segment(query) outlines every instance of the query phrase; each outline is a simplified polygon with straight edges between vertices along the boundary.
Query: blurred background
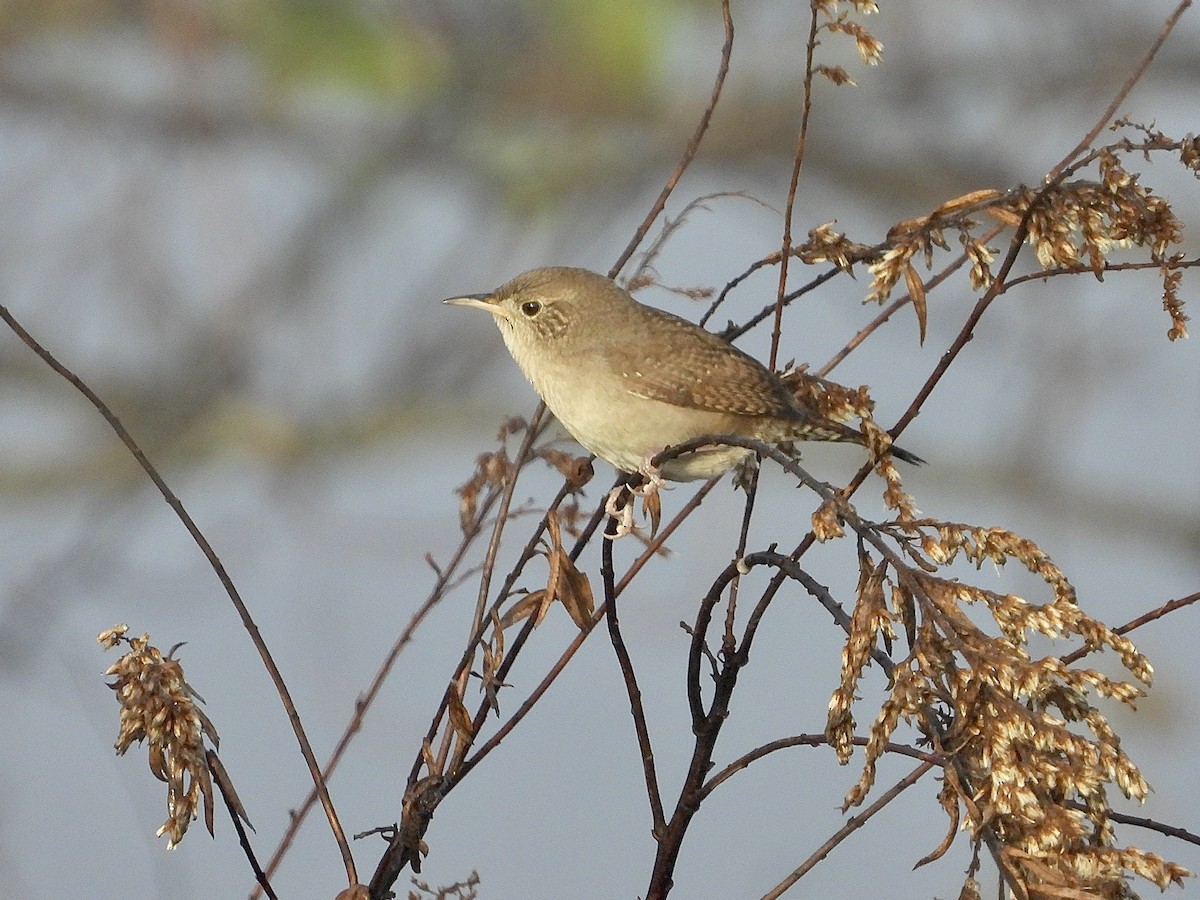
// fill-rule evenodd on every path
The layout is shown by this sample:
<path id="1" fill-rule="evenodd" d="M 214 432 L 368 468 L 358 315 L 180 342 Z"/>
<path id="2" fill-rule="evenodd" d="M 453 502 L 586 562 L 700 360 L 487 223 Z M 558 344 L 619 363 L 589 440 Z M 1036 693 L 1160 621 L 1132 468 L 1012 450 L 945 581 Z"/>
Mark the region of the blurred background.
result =
<path id="1" fill-rule="evenodd" d="M 414 0 L 410 2 L 9 0 L 0 10 L 0 295 L 15 317 L 110 403 L 206 532 L 260 623 L 324 760 L 383 656 L 435 580 L 424 555 L 444 560 L 459 539 L 456 494 L 506 417 L 531 414 L 535 402 L 486 317 L 440 306 L 440 297 L 486 290 L 537 264 L 610 267 L 662 187 L 710 93 L 723 37 L 718 3 L 695 0 Z M 185 670 L 221 733 L 223 757 L 268 856 L 309 781 L 277 698 L 229 603 L 195 545 L 95 411 L 6 330 L 0 352 L 0 897 L 239 897 L 253 882 L 223 813 L 213 842 L 198 823 L 178 850 L 155 838 L 165 794 L 138 751 L 115 759 L 116 714 L 94 634 L 121 621 L 166 648 L 181 640 Z M 1072 578 L 1086 610 L 1114 625 L 1197 588 L 1200 578 L 1200 368 L 1194 344 L 1167 341 L 1158 278 L 1124 275 L 1033 284 L 998 301 L 902 443 L 931 462 L 905 479 L 927 515 L 1012 529 L 1038 542 Z M 848 41 L 826 36 L 820 60 L 846 66 L 859 88 L 818 84 L 794 233 L 831 221 L 864 243 L 968 190 L 1035 182 L 1086 133 L 1157 33 L 1174 4 L 1107 1 L 916 3 L 884 5 L 866 24 L 885 46 L 882 68 L 863 68 Z M 436 885 L 480 871 L 483 897 L 635 897 L 644 889 L 654 851 L 633 733 L 611 647 L 594 636 L 530 717 L 436 813 L 424 876 Z M 654 264 L 664 285 L 719 287 L 777 247 L 800 107 L 807 11 L 790 0 L 733 3 L 737 33 L 727 88 L 699 157 L 672 198 L 669 217 L 701 194 L 735 191 L 689 216 Z M 816 849 L 843 820 L 836 807 L 859 774 L 824 749 L 779 752 L 737 778 L 706 802 L 677 871 L 678 897 L 760 896 Z M 623 617 L 670 798 L 691 747 L 683 683 L 688 639 L 678 627 L 733 546 L 742 500 L 723 484 L 681 532 L 675 554 L 623 600 Z M 348 833 L 395 821 L 407 771 L 461 648 L 475 596 L 470 583 L 436 609 L 404 656 L 331 788 Z M 1196 612 L 1191 608 L 1134 633 L 1158 673 L 1137 713 L 1104 707 L 1156 792 L 1139 814 L 1198 831 Z M 816 605 L 798 594 L 773 608 L 718 756 L 723 762 L 781 735 L 820 731 L 839 665 L 839 635 Z M 967 863 L 966 845 L 911 875 L 945 831 L 928 779 L 835 851 L 792 891 L 797 897 L 954 896 Z M 891 425 L 937 362 L 975 300 L 961 280 L 931 295 L 925 346 L 910 313 L 900 315 L 832 374 L 846 384 L 871 384 L 882 424 Z M 1122 111 L 1177 138 L 1200 129 L 1200 17 L 1188 13 Z M 781 357 L 821 364 L 873 315 L 863 278 L 839 279 L 791 312 Z M 345 883 L 326 825 L 312 817 L 274 883 L 282 897 L 332 897 Z M 769 472 L 755 539 L 795 544 L 812 507 Z M 1196 179 L 1175 160 L 1127 164 L 1176 205 L 1196 257 Z M 523 696 L 574 631 L 557 609 L 510 680 Z M 855 578 L 849 546 L 813 554 L 822 579 L 848 600 Z M 834 482 L 858 466 L 853 447 L 806 449 L 808 468 Z M 777 275 L 769 269 L 744 285 L 721 315 L 737 318 L 771 300 Z M 1200 871 L 1197 848 L 1125 828 L 1120 837 Z M 1036 581 L 985 569 L 979 582 L 1044 600 Z M 560 479 L 533 467 L 517 495 L 546 502 Z M 639 298 L 696 319 L 704 307 L 654 287 Z M 375 837 L 354 846 L 366 880 L 382 846 Z M 859 717 L 869 722 L 884 692 L 877 674 Z M 881 790 L 912 767 L 885 759 Z M 612 475 L 600 462 L 588 499 L 600 498 Z M 668 516 L 689 496 L 684 487 L 665 497 Z M 765 356 L 766 330 L 744 345 Z"/>

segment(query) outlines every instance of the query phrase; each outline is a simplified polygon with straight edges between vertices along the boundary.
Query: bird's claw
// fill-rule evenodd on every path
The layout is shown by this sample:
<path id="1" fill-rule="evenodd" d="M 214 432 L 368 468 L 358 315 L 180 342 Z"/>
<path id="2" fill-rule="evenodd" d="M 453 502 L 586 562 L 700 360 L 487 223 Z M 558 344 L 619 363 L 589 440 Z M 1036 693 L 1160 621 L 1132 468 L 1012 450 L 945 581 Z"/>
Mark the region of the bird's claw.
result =
<path id="1" fill-rule="evenodd" d="M 632 495 L 627 495 L 627 485 L 619 484 L 610 491 L 605 503 L 605 513 L 616 521 L 615 530 L 611 533 L 606 531 L 604 535 L 606 539 L 615 540 L 633 532 L 633 500 Z"/>
<path id="2" fill-rule="evenodd" d="M 652 464 L 653 453 L 647 453 L 637 474 L 641 476 L 640 482 L 635 486 L 621 483 L 610 492 L 605 503 L 605 512 L 616 521 L 615 531 L 611 534 L 606 532 L 605 537 L 614 540 L 632 533 L 634 529 L 634 505 L 636 497 L 641 497 L 644 510 L 651 510 L 654 530 L 657 531 L 657 496 L 660 490 L 667 487 L 666 483 L 657 467 Z"/>

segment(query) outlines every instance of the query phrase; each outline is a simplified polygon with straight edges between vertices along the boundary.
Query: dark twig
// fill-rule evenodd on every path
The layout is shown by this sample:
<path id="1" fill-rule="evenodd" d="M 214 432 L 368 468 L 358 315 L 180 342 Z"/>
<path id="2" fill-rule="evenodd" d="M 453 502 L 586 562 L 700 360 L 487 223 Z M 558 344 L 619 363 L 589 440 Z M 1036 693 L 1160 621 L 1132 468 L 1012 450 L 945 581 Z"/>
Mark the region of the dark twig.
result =
<path id="1" fill-rule="evenodd" d="M 1088 265 L 1070 268 L 1060 268 L 1044 269 L 1009 279 L 1005 286 L 1007 290 L 1022 284 L 1035 281 L 1044 281 L 1052 277 L 1067 275 L 1094 274 Z M 1102 274 L 1117 272 L 1149 270 L 1161 271 L 1163 263 L 1155 261 L 1142 262 L 1131 261 L 1122 263 L 1106 262 L 1101 269 Z M 1173 269 L 1182 269 L 1200 267 L 1200 259 L 1172 260 L 1169 265 Z"/>
<path id="2" fill-rule="evenodd" d="M 729 707 L 739 674 L 747 659 L 743 653 L 723 653 L 708 710 L 704 708 L 700 677 L 702 659 L 710 658 L 705 652 L 705 644 L 714 609 L 729 584 L 742 573 L 741 561 L 734 560 L 718 575 L 701 602 L 691 634 L 691 644 L 688 657 L 687 692 L 695 741 L 691 760 L 670 819 L 658 836 L 658 846 L 645 900 L 662 900 L 669 893 L 678 856 L 691 821 L 697 811 L 719 734 L 728 717 Z"/>
<path id="3" fill-rule="evenodd" d="M 245 829 L 244 815 L 239 799 L 231 793 L 232 786 L 228 784 L 223 765 L 213 750 L 206 750 L 206 758 L 210 772 L 218 789 L 239 839 L 239 843 L 255 876 L 258 888 L 273 900 L 279 900 L 270 883 L 268 874 L 262 870 Z"/>
<path id="4" fill-rule="evenodd" d="M 748 537 L 758 489 L 761 460 L 756 458 L 745 492 L 746 493 L 741 526 L 738 537 L 734 559 L 740 559 L 744 556 L 748 542 Z M 725 626 L 722 641 L 722 653 L 733 653 L 736 647 L 735 629 L 738 591 L 741 577 L 733 579 L 729 587 L 729 595 L 726 607 Z"/>
<path id="5" fill-rule="evenodd" d="M 615 581 L 613 566 L 613 544 L 617 534 L 618 523 L 615 517 L 610 516 L 606 525 L 605 540 L 602 549 L 601 573 L 604 587 L 605 605 L 605 615 L 609 636 L 615 652 L 627 692 L 641 756 L 652 817 L 652 834 L 659 835 L 665 826 L 661 794 L 658 784 L 654 757 L 643 705 L 631 658 L 621 634 L 617 615 Z"/>
<path id="6" fill-rule="evenodd" d="M 1110 809 L 1107 813 L 1108 818 L 1112 821 L 1117 823 L 1146 829 L 1196 845 L 1200 845 L 1200 835 L 1186 829 L 1157 822 L 1149 818 L 1130 815 L 1114 811 Z M 1083 804 L 1072 803 L 1066 804 L 1081 811 L 1087 811 Z"/>
<path id="7" fill-rule="evenodd" d="M 702 799 L 735 774 L 745 769 L 752 763 L 780 750 L 796 747 L 815 747 L 829 745 L 829 738 L 823 734 L 801 734 L 772 741 L 752 750 L 730 763 L 706 782 L 702 792 Z M 942 756 L 905 745 L 892 742 L 887 742 L 886 751 L 893 754 L 907 756 L 914 759 L 940 766 L 946 764 Z M 857 746 L 867 747 L 869 743 L 869 738 L 855 737 L 851 742 Z"/>

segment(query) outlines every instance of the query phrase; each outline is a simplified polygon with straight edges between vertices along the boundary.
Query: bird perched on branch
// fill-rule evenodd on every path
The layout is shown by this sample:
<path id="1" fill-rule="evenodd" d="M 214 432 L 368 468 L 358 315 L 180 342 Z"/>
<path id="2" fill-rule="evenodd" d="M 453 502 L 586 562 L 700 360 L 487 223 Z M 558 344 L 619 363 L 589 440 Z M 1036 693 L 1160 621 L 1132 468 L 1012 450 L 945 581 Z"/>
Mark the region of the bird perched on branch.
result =
<path id="1" fill-rule="evenodd" d="M 803 408 L 777 374 L 727 341 L 680 317 L 641 303 L 611 279 L 581 268 L 549 267 L 522 273 L 491 293 L 448 298 L 445 303 L 482 309 L 492 314 L 511 355 L 553 414 L 580 444 L 624 473 L 646 472 L 651 457 L 665 448 L 708 435 L 731 435 L 774 443 L 833 441 L 865 444 L 863 433 Z M 713 444 L 663 462 L 661 476 L 674 482 L 713 478 L 753 455 L 747 448 Z M 888 452 L 906 462 L 921 463 L 920 457 L 893 445 Z"/>

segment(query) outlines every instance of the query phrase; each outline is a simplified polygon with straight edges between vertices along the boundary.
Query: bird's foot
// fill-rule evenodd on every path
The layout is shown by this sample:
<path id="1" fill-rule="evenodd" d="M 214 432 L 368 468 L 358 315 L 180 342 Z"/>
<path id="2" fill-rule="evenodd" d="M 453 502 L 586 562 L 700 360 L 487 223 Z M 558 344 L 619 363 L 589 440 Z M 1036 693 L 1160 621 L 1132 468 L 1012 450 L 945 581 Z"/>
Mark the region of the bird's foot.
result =
<path id="1" fill-rule="evenodd" d="M 651 538 L 657 531 L 661 516 L 661 501 L 659 492 L 667 486 L 659 470 L 652 462 L 653 454 L 648 452 L 639 470 L 631 477 L 629 482 L 618 485 L 608 495 L 605 505 L 605 512 L 616 520 L 615 533 L 604 535 L 614 540 L 634 532 L 634 506 L 636 498 L 641 497 L 643 510 L 651 522 Z"/>
<path id="2" fill-rule="evenodd" d="M 606 531 L 604 537 L 611 540 L 615 540 L 633 532 L 634 528 L 633 519 L 633 499 L 632 490 L 626 483 L 621 483 L 611 490 L 605 502 L 605 513 L 616 521 L 616 526 L 614 532 L 610 533 Z"/>

